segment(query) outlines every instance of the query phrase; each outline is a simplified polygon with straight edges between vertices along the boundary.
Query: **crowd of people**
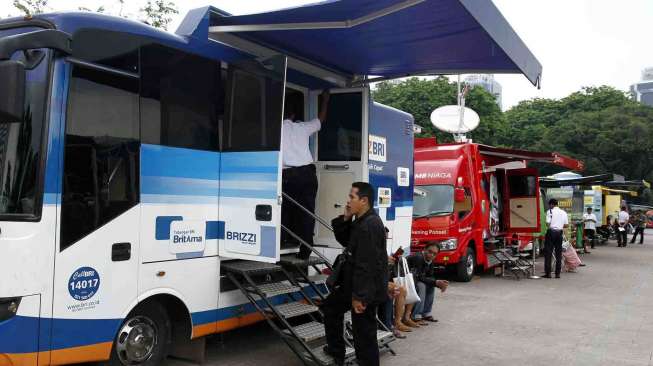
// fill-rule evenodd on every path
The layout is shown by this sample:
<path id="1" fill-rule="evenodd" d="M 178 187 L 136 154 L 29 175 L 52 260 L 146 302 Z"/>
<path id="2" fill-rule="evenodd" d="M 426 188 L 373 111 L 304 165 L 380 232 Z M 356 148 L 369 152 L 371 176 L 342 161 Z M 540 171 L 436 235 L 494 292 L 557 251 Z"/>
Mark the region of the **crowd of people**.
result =
<path id="1" fill-rule="evenodd" d="M 618 247 L 626 247 L 628 243 L 628 233 L 632 232 L 630 244 L 634 244 L 639 236 L 639 244 L 643 244 L 644 232 L 649 219 L 645 212 L 640 210 L 634 211 L 631 215 L 628 211 L 628 207 L 624 204 L 614 219 L 611 215 L 607 216 L 607 225 L 603 227 L 597 227 L 598 220 L 591 207 L 587 208 L 582 218 L 583 226 L 583 245 L 584 253 L 591 254 L 589 248 L 594 249 L 598 238 L 598 232 L 601 231 L 601 235 L 607 238 L 611 236 L 610 232 L 614 233 Z M 558 207 L 558 201 L 552 198 L 549 202 L 549 208 L 546 219 L 548 228 L 545 239 L 545 278 L 551 278 L 551 264 L 554 253 L 556 261 L 555 276 L 559 278 L 562 267 L 568 272 L 575 272 L 578 267 L 584 266 L 574 246 L 569 240 L 564 240 L 563 230 L 569 226 L 569 221 L 566 212 Z"/>

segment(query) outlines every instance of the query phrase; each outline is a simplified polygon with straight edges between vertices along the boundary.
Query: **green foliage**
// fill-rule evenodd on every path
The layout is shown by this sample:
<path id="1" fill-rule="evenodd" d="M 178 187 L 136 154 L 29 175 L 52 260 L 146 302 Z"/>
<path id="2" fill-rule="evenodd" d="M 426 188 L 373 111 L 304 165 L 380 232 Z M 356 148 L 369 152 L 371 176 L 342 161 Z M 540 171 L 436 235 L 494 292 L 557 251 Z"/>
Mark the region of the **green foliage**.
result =
<path id="1" fill-rule="evenodd" d="M 416 124 L 422 127 L 422 132 L 418 137 L 436 136 L 439 141 L 452 141 L 452 135 L 436 130 L 430 122 L 430 115 L 433 110 L 441 106 L 455 104 L 457 100 L 457 89 L 456 84 L 451 82 L 445 77 L 438 77 L 434 79 L 422 79 L 414 77 L 398 82 L 384 82 L 378 83 L 372 93 L 374 100 L 410 113 L 414 116 Z M 505 128 L 505 121 L 493 95 L 482 88 L 476 87 L 471 89 L 466 98 L 466 105 L 474 110 L 479 114 L 481 121 L 479 128 L 470 134 L 471 138 L 480 143 L 491 144 L 498 143 L 501 133 Z"/>
<path id="2" fill-rule="evenodd" d="M 79 9 L 77 10 L 84 11 L 100 13 L 105 13 L 105 9 L 106 10 L 104 6 L 100 6 L 94 11 L 89 8 L 81 6 L 77 8 Z"/>
<path id="3" fill-rule="evenodd" d="M 555 151 L 584 161 L 586 168 L 583 174 L 588 175 L 614 173 L 623 175 L 628 179 L 653 181 L 653 120 L 653 108 L 635 102 L 625 93 L 609 86 L 583 88 L 562 99 L 535 99 L 523 101 L 505 113 L 501 112 L 495 102 L 494 96 L 478 86 L 469 91 L 466 104 L 477 112 L 481 118 L 480 126 L 469 135 L 476 142 L 536 151 Z M 372 96 L 377 101 L 411 113 L 415 118 L 415 122 L 422 127 L 422 136 L 437 136 L 439 141 L 451 141 L 451 135 L 434 130 L 429 118 L 431 111 L 440 106 L 456 103 L 456 85 L 443 76 L 430 80 L 414 78 L 407 79 L 400 82 L 384 82 L 377 84 Z M 538 165 L 541 175 L 552 174 L 563 169 L 550 165 Z M 639 198 L 642 202 L 653 203 L 653 194 L 649 191 Z"/>
<path id="4" fill-rule="evenodd" d="M 22 12 L 25 16 L 29 16 L 37 14 L 43 13 L 47 6 L 48 0 L 13 0 L 13 6 Z"/>
<path id="5" fill-rule="evenodd" d="M 144 22 L 157 28 L 167 30 L 167 27 L 172 20 L 172 16 L 178 14 L 179 12 L 174 2 L 162 0 L 148 0 L 145 7 L 141 8 L 141 12 L 145 17 Z"/>

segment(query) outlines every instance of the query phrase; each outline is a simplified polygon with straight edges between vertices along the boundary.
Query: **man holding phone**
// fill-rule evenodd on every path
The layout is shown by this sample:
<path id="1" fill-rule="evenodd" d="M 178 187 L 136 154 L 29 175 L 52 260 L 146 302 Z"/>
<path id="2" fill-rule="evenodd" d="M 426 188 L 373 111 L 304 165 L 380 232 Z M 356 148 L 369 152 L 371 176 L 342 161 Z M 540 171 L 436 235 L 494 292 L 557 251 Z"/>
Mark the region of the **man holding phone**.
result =
<path id="1" fill-rule="evenodd" d="M 325 328 L 327 343 L 323 351 L 333 357 L 336 365 L 343 365 L 345 356 L 345 344 L 343 336 L 343 328 L 344 314 L 351 309 L 354 344 L 358 364 L 362 366 L 378 366 L 380 361 L 377 339 L 377 327 L 376 316 L 378 306 L 386 301 L 388 296 L 388 280 L 386 242 L 386 232 L 382 220 L 373 209 L 374 191 L 370 183 L 356 182 L 352 184 L 344 214 L 332 220 L 336 240 L 347 249 L 350 254 L 342 269 L 342 278 L 322 304 L 325 321 Z"/>

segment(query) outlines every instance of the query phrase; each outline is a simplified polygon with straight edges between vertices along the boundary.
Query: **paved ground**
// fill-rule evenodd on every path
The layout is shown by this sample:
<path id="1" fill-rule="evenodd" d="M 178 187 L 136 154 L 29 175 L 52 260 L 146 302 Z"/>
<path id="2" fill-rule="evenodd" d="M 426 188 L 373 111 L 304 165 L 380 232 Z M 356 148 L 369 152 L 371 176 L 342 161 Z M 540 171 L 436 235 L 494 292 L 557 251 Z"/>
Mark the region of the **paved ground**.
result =
<path id="1" fill-rule="evenodd" d="M 653 232 L 649 231 L 644 245 L 633 244 L 625 248 L 617 248 L 614 242 L 598 247 L 590 254 L 581 255 L 587 265 L 577 273 L 563 274 L 562 279 L 514 280 L 486 275 L 469 283 L 453 283 L 445 294 L 437 298 L 437 315 L 441 322 L 412 332 L 407 339 L 395 341 L 394 347 L 398 354 L 394 357 L 388 354 L 382 356 L 382 365 L 422 365 L 427 364 L 484 365 L 653 365 Z M 231 366 L 260 365 L 301 365 L 287 348 L 264 324 L 210 338 L 209 365 Z M 171 361 L 169 365 L 190 365 L 184 362 Z"/>

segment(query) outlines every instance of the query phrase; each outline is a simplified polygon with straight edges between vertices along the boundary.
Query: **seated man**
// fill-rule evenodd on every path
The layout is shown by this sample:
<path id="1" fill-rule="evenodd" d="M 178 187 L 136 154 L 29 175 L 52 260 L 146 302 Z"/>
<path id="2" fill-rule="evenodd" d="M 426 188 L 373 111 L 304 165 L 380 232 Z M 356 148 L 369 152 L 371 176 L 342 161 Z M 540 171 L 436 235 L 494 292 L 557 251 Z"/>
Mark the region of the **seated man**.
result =
<path id="1" fill-rule="evenodd" d="M 414 277 L 420 301 L 414 305 L 413 320 L 420 325 L 426 325 L 430 322 L 437 322 L 432 315 L 432 311 L 435 295 L 435 287 L 439 288 L 442 293 L 447 289 L 449 282 L 445 280 L 439 280 L 436 278 L 434 260 L 439 251 L 439 245 L 434 243 L 427 246 L 423 252 L 413 254 L 407 258 L 408 264 Z"/>

